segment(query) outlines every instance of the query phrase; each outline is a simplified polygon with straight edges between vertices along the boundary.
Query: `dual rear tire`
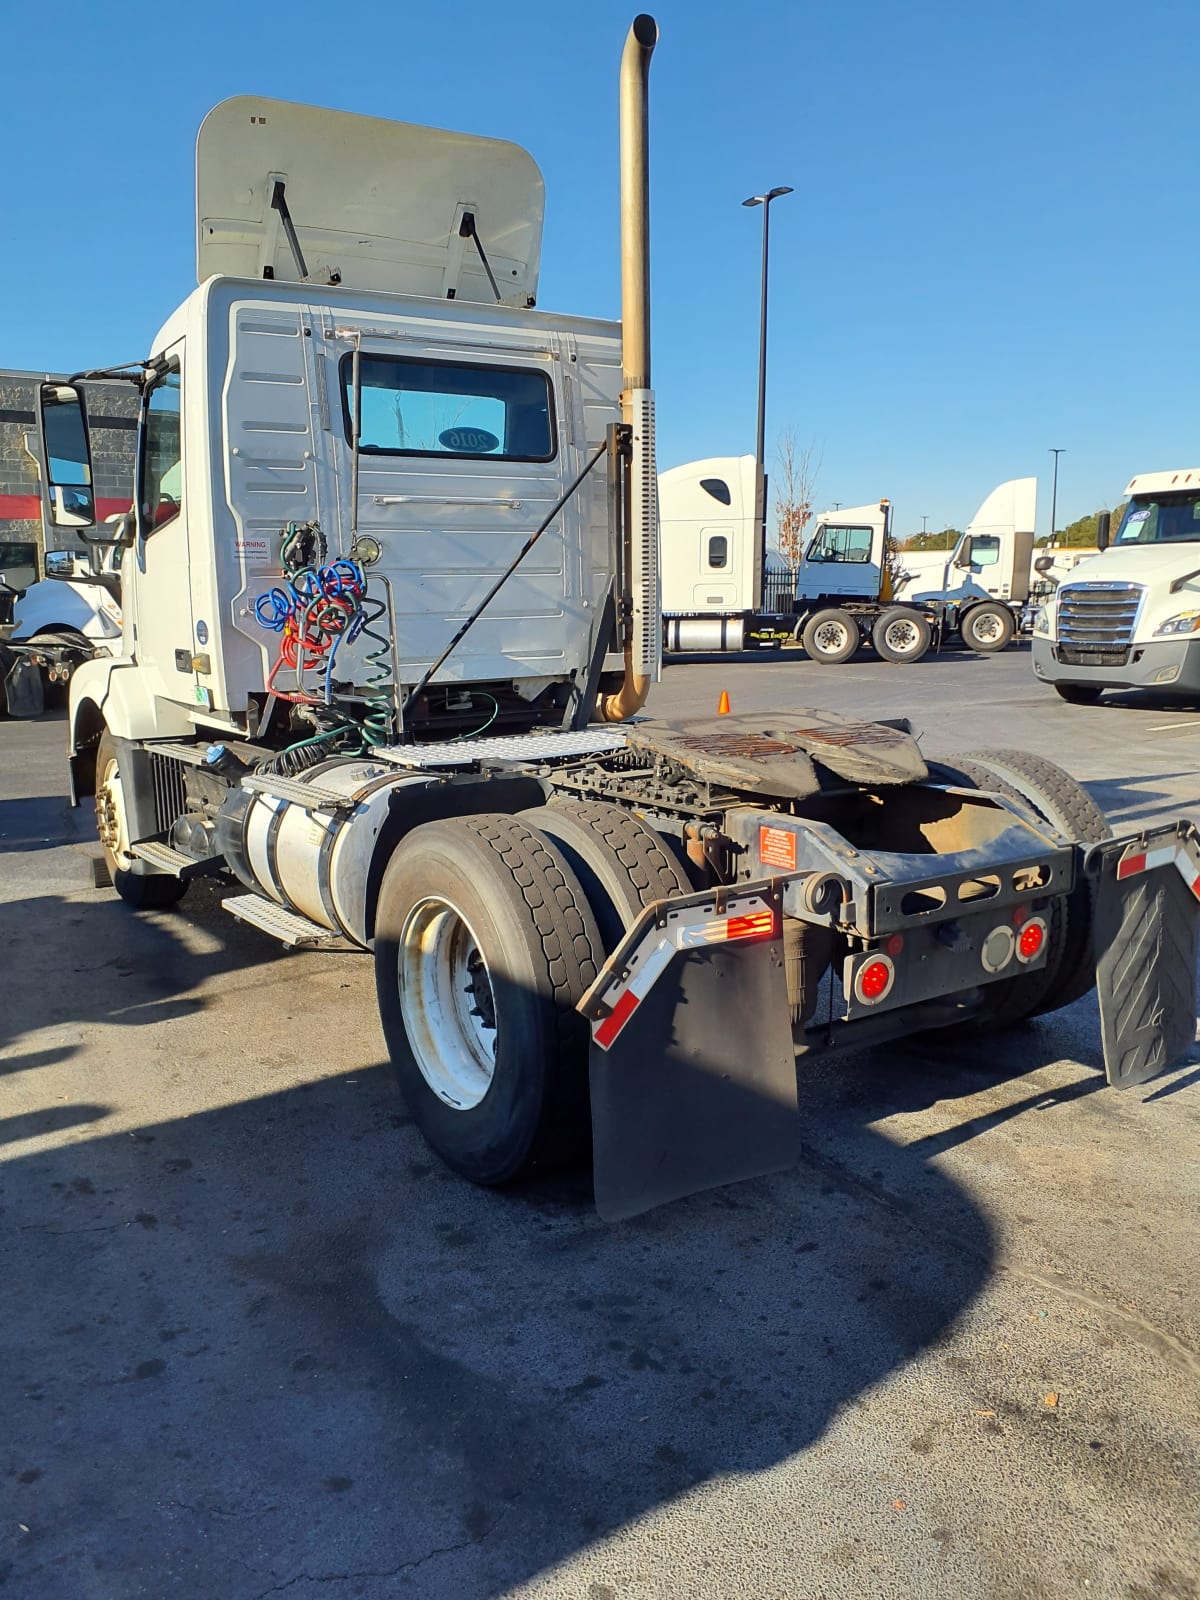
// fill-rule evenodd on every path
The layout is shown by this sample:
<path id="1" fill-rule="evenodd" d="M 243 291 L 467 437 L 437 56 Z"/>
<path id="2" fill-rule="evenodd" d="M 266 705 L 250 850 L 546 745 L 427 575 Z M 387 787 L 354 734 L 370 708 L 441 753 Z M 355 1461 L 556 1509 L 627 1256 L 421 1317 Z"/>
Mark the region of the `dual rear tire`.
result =
<path id="1" fill-rule="evenodd" d="M 651 829 L 613 805 L 556 803 L 518 816 L 489 814 L 431 822 L 412 831 L 396 849 L 382 879 L 376 918 L 375 967 L 380 1016 L 392 1061 L 408 1108 L 428 1142 L 447 1164 L 477 1184 L 500 1184 L 532 1171 L 586 1160 L 590 1139 L 587 1024 L 575 1008 L 611 950 L 645 904 L 689 890 L 686 879 Z"/>

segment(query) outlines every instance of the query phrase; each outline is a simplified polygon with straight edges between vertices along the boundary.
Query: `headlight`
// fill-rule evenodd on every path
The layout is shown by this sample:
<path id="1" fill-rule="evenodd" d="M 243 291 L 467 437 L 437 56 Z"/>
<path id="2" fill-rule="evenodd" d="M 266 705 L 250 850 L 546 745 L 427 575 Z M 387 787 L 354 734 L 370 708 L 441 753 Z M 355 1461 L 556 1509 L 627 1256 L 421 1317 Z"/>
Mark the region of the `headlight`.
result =
<path id="1" fill-rule="evenodd" d="M 1159 624 L 1154 630 L 1154 637 L 1168 635 L 1185 635 L 1200 631 L 1200 611 L 1195 610 L 1180 613 Z"/>
<path id="2" fill-rule="evenodd" d="M 1052 635 L 1052 628 L 1050 611 L 1047 606 L 1041 606 L 1035 614 L 1032 626 L 1033 633 L 1048 636 Z"/>

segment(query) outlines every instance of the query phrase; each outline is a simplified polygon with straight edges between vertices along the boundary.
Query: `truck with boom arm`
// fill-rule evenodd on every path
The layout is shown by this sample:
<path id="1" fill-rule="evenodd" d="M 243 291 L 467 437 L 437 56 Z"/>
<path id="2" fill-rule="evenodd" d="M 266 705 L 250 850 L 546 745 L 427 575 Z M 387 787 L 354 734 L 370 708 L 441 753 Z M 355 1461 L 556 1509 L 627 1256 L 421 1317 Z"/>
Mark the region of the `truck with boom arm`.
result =
<path id="1" fill-rule="evenodd" d="M 287 946 L 371 951 L 380 1018 L 400 1087 L 426 1140 L 454 1170 L 484 1185 L 592 1153 L 598 1208 L 614 1219 L 721 1182 L 788 1166 L 798 1157 L 797 1053 L 803 1058 L 945 1027 L 977 1033 L 1064 1005 L 1099 981 L 1108 1077 L 1134 1083 L 1168 1067 L 1194 1034 L 1192 985 L 1153 963 L 1162 937 L 1195 954 L 1200 847 L 1186 821 L 1114 841 L 1089 799 L 1058 769 L 1013 752 L 938 764 L 924 757 L 906 723 L 864 723 L 812 709 L 675 721 L 640 715 L 661 664 L 656 483 L 649 335 L 647 98 L 656 23 L 635 19 L 621 56 L 621 324 L 536 310 L 543 187 L 534 161 L 513 144 L 246 97 L 224 102 L 202 124 L 197 157 L 197 286 L 126 374 L 140 403 L 134 508 L 119 527 L 90 530 L 122 545 L 122 653 L 82 664 L 70 685 L 69 759 L 73 800 L 91 797 L 114 888 L 134 909 L 172 906 L 199 875 L 229 887 L 225 910 Z M 71 384 L 42 389 L 43 427 L 73 401 Z"/>

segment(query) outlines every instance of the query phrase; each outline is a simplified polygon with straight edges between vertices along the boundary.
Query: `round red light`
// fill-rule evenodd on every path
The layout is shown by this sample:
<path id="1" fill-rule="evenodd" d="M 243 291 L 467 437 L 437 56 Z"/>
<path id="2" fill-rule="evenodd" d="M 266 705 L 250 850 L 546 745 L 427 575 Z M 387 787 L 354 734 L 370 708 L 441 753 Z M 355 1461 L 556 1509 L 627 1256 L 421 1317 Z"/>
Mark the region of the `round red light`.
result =
<path id="1" fill-rule="evenodd" d="M 903 949 L 904 945 L 904 938 L 901 933 L 894 934 L 886 941 L 885 948 L 888 954 L 894 956 L 899 955 Z"/>
<path id="2" fill-rule="evenodd" d="M 1037 921 L 1031 921 L 1021 930 L 1018 941 L 1018 947 L 1020 955 L 1026 961 L 1030 960 L 1037 956 L 1041 950 L 1045 937 L 1043 925 Z"/>
<path id="3" fill-rule="evenodd" d="M 878 1000 L 885 994 L 890 986 L 892 975 L 891 965 L 879 959 L 866 964 L 859 972 L 857 986 L 862 999 L 866 1001 Z"/>

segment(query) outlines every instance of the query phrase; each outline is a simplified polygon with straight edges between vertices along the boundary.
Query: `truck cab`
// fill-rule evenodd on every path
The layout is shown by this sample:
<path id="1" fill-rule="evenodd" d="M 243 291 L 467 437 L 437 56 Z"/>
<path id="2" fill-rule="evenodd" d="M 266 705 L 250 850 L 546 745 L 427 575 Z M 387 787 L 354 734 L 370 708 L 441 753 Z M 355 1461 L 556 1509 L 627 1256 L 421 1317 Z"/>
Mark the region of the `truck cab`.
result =
<path id="1" fill-rule="evenodd" d="M 1035 616 L 1033 631 L 1033 666 L 1038 678 L 1052 685 L 1064 700 L 1094 704 L 1106 690 L 1142 688 L 1173 696 L 1200 695 L 1200 468 L 1138 474 L 1127 485 L 1128 504 L 1114 538 L 1107 542 L 1107 513 L 1101 522 L 1101 553 L 1079 564 Z"/>

